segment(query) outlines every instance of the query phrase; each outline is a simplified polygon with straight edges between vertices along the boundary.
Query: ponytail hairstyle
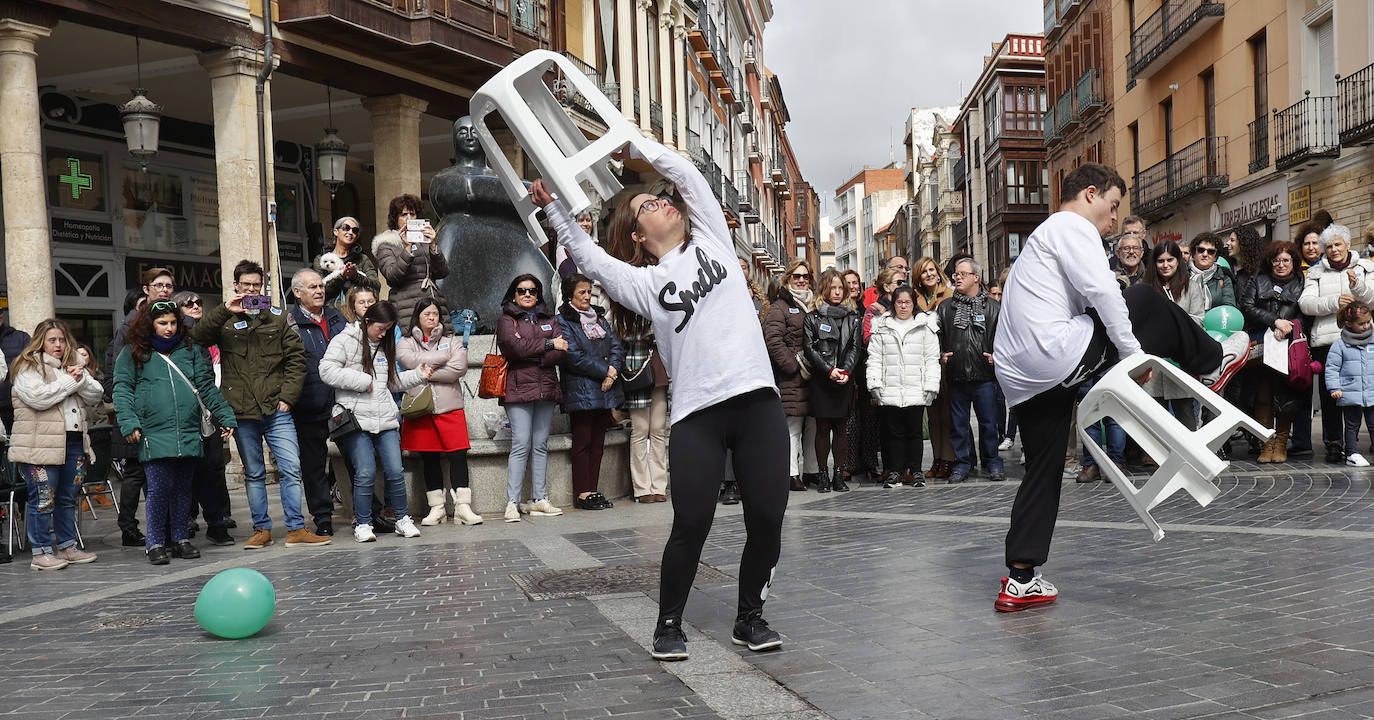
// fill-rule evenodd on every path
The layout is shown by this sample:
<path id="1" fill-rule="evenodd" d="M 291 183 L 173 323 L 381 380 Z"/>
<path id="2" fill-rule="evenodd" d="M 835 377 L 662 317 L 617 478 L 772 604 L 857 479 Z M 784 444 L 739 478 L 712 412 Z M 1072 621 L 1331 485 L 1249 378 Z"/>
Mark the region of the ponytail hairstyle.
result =
<path id="1" fill-rule="evenodd" d="M 1374 312 L 1368 304 L 1355 299 L 1338 312 L 1338 324 L 1341 329 L 1346 329 L 1352 324 L 1357 321 L 1363 316 L 1374 318 Z"/>
<path id="2" fill-rule="evenodd" d="M 358 323 L 362 331 L 361 360 L 364 372 L 375 377 L 374 372 L 374 355 L 369 352 L 370 339 L 367 335 L 368 326 L 374 324 L 396 324 L 397 314 L 394 304 L 389 301 L 380 301 L 369 307 Z M 394 385 L 397 380 L 395 365 L 395 332 L 386 332 L 378 342 L 379 347 L 386 359 L 388 385 Z"/>

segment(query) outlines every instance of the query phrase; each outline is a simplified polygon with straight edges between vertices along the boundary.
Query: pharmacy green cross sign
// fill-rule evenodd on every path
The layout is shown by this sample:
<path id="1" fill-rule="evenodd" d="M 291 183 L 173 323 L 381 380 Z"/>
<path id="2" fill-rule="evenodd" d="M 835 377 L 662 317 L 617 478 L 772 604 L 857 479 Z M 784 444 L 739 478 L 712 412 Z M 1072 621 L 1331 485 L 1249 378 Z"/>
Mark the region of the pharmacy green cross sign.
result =
<path id="1" fill-rule="evenodd" d="M 79 199 L 82 190 L 88 190 L 93 188 L 93 180 L 91 175 L 82 173 L 79 160 L 74 158 L 67 158 L 69 170 L 67 174 L 59 175 L 59 182 L 70 185 L 71 189 L 71 196 L 73 200 Z"/>

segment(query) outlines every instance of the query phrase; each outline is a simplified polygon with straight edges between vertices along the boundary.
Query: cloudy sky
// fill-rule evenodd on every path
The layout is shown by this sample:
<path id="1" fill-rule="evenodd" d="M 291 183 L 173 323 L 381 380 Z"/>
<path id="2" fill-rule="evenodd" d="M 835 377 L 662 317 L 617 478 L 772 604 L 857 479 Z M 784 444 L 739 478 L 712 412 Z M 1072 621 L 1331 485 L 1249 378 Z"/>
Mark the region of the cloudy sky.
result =
<path id="1" fill-rule="evenodd" d="M 779 77 L 791 119 L 787 130 L 803 174 L 827 205 L 836 188 L 868 164 L 876 168 L 904 155 L 902 143 L 905 119 L 911 107 L 957 105 L 982 68 L 982 58 L 1009 32 L 1040 32 L 1043 26 L 1043 1 L 1034 0 L 773 0 L 775 15 L 766 27 L 762 59 Z"/>

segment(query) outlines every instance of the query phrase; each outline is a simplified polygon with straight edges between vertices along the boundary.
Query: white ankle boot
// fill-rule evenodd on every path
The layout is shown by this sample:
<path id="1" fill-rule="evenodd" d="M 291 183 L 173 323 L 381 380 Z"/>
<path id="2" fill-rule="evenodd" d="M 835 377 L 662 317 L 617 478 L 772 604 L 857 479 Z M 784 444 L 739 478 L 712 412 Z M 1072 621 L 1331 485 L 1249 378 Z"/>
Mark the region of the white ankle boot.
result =
<path id="1" fill-rule="evenodd" d="M 470 488 L 452 488 L 451 492 L 455 507 L 455 520 L 465 525 L 483 524 L 483 518 L 471 509 L 472 492 Z"/>
<path id="2" fill-rule="evenodd" d="M 430 509 L 429 513 L 419 523 L 423 526 L 432 526 L 441 524 L 446 520 L 444 491 L 442 490 L 426 491 L 425 496 Z"/>

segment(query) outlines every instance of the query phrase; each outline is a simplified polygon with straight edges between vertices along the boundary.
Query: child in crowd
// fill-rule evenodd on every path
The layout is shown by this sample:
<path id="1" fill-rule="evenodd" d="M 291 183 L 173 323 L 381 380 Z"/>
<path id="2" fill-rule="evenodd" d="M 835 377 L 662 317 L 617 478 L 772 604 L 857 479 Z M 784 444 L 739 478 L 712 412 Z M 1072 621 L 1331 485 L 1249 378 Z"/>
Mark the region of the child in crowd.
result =
<path id="1" fill-rule="evenodd" d="M 1357 300 L 1349 303 L 1337 314 L 1342 335 L 1332 343 L 1325 367 L 1325 380 L 1331 396 L 1343 410 L 1345 425 L 1344 443 L 1347 466 L 1366 467 L 1371 463 L 1357 451 L 1358 437 L 1362 418 L 1374 438 L 1374 343 L 1370 342 L 1374 334 L 1371 309 L 1366 303 Z"/>

